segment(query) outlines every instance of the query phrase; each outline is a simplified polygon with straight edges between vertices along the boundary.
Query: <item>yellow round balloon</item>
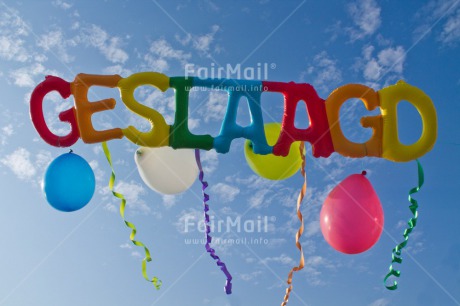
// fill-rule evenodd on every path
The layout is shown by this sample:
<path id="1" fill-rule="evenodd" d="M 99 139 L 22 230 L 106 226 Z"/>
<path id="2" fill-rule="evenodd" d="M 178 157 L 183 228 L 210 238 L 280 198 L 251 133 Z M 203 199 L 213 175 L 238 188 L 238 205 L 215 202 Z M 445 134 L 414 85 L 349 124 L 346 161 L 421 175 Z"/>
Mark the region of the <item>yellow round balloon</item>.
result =
<path id="1" fill-rule="evenodd" d="M 295 174 L 300 169 L 302 161 L 300 153 L 300 148 L 301 142 L 299 141 L 295 142 L 291 145 L 289 153 L 286 157 L 280 156 L 276 156 L 272 154 L 262 155 L 253 153 L 251 142 L 247 140 L 244 148 L 246 160 L 252 170 L 261 177 L 272 180 L 283 180 L 288 178 Z M 273 123 L 268 123 L 264 125 L 265 135 L 268 143 L 271 147 L 277 142 L 281 129 L 281 125 L 275 122 Z"/>

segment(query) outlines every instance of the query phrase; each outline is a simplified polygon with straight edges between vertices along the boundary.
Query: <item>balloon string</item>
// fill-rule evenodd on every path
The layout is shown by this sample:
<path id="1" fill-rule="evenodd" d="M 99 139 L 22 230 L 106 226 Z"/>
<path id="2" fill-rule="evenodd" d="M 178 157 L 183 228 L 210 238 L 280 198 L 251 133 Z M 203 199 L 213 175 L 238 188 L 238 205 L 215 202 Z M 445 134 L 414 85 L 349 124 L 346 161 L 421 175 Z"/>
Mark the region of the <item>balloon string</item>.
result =
<path id="1" fill-rule="evenodd" d="M 281 306 L 286 306 L 288 302 L 290 294 L 292 290 L 292 283 L 293 273 L 302 270 L 304 267 L 304 256 L 301 244 L 300 243 L 300 238 L 304 230 L 304 223 L 302 214 L 300 208 L 302 202 L 306 193 L 307 185 L 307 180 L 305 170 L 304 142 L 302 142 L 300 146 L 300 153 L 302 160 L 301 170 L 301 174 L 304 178 L 304 182 L 298 197 L 297 204 L 297 215 L 299 220 L 301 224 L 296 234 L 296 245 L 300 252 L 300 258 L 299 265 L 292 268 L 288 275 L 287 283 L 288 287 L 285 294 L 283 302 L 282 301 Z"/>
<path id="2" fill-rule="evenodd" d="M 408 199 L 411 204 L 409 208 L 413 215 L 408 222 L 408 226 L 403 233 L 404 241 L 396 246 L 392 251 L 392 263 L 389 268 L 389 273 L 385 276 L 384 281 L 385 287 L 389 290 L 395 290 L 398 288 L 397 281 L 393 281 L 393 285 L 386 285 L 386 282 L 391 276 L 400 277 L 401 272 L 393 267 L 393 263 L 402 263 L 401 251 L 407 244 L 410 234 L 416 225 L 418 216 L 418 205 L 417 200 L 413 199 L 411 195 L 418 192 L 421 188 L 424 182 L 424 174 L 423 169 L 419 161 L 416 159 L 418 170 L 418 186 L 413 188 L 409 192 Z"/>
<path id="3" fill-rule="evenodd" d="M 208 186 L 207 181 L 204 181 L 204 172 L 202 168 L 200 157 L 200 153 L 199 149 L 195 149 L 195 156 L 196 160 L 199 170 L 199 178 L 202 184 L 202 188 L 204 211 L 204 218 L 206 229 L 205 238 L 206 236 L 206 242 L 205 246 L 206 250 L 214 260 L 217 260 L 217 264 L 221 269 L 227 278 L 226 283 L 224 287 L 226 294 L 232 294 L 232 276 L 228 271 L 226 265 L 220 259 L 216 254 L 214 249 L 210 245 L 212 238 L 210 235 L 211 230 L 209 225 L 210 219 L 208 214 L 209 208 L 207 201 L 209 201 L 209 195 L 204 191 Z"/>
<path id="4" fill-rule="evenodd" d="M 149 249 L 141 242 L 134 239 L 137 231 L 135 225 L 125 219 L 125 214 L 126 200 L 123 194 L 114 191 L 115 174 L 112 162 L 111 155 L 106 142 L 103 142 L 102 145 L 104 153 L 111 168 L 111 175 L 109 183 L 109 188 L 114 196 L 121 200 L 120 207 L 120 214 L 123 219 L 126 226 L 131 229 L 130 239 L 134 245 L 144 248 L 145 253 L 145 257 L 142 261 L 142 274 L 145 279 L 153 284 L 157 290 L 161 288 L 162 282 L 157 277 L 149 278 L 147 274 L 147 262 L 152 261 Z"/>

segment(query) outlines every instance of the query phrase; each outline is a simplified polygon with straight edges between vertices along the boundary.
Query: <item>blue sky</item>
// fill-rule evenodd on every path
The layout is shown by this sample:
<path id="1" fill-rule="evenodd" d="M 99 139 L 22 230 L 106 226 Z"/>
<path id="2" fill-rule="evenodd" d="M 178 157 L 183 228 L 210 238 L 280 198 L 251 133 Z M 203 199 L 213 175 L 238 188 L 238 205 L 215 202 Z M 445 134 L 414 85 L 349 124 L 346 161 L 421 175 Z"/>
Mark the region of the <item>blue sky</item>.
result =
<path id="1" fill-rule="evenodd" d="M 365 84 L 379 89 L 403 79 L 425 91 L 434 102 L 438 116 L 438 140 L 433 150 L 420 159 L 425 171 L 425 185 L 415 196 L 420 205 L 418 223 L 403 253 L 402 273 L 397 292 L 387 291 L 382 282 L 391 260 L 391 249 L 400 242 L 409 214 L 407 193 L 417 182 L 416 162 L 397 163 L 375 158 L 351 159 L 334 154 L 328 158 L 314 158 L 307 145 L 306 167 L 308 182 L 307 196 L 302 208 L 305 219 L 305 232 L 301 240 L 306 255 L 306 268 L 294 275 L 294 290 L 288 305 L 460 305 L 460 268 L 459 209 L 456 190 L 459 185 L 459 156 L 460 32 L 460 0 L 407 1 L 403 2 L 366 0 L 348 1 L 215 1 L 109 1 L 75 2 L 56 0 L 47 3 L 40 1 L 0 1 L 0 170 L 2 205 L 0 216 L 0 305 L 280 305 L 284 293 L 286 276 L 300 257 L 293 238 L 299 225 L 295 212 L 296 199 L 303 178 L 298 174 L 284 181 L 272 182 L 256 176 L 245 162 L 242 139 L 233 141 L 230 153 L 202 152 L 202 158 L 209 187 L 211 214 L 216 221 L 239 218 L 244 222 L 268 217 L 268 232 L 254 233 L 221 230 L 213 233 L 215 238 L 243 240 L 247 243 L 224 243 L 214 246 L 234 277 L 232 295 L 226 296 L 222 289 L 226 280 L 201 244 L 186 244 L 189 239 L 201 239 L 204 234 L 192 226 L 186 231 L 187 220 L 197 223 L 202 217 L 201 187 L 198 181 L 185 193 L 175 196 L 160 195 L 149 189 L 139 177 L 133 157 L 137 147 L 126 139 L 109 141 L 118 180 L 115 187 L 128 199 L 127 218 L 138 226 L 138 238 L 151 249 L 153 260 L 149 265 L 149 274 L 160 277 L 164 285 L 158 292 L 140 276 L 142 250 L 130 244 L 129 233 L 118 213 L 118 203 L 108 190 L 110 170 L 99 144 L 84 144 L 81 140 L 71 148 L 90 163 L 96 175 L 97 189 L 92 201 L 82 210 L 72 213 L 60 213 L 49 206 L 39 187 L 48 163 L 69 149 L 48 146 L 39 136 L 30 121 L 28 100 L 33 89 L 49 73 L 70 81 L 79 73 L 130 75 L 142 71 L 158 71 L 170 76 L 184 76 L 186 64 L 207 68 L 238 64 L 245 68 L 267 63 L 268 81 L 303 82 L 312 84 L 324 100 L 338 86 L 350 83 Z M 328 192 L 349 174 L 364 170 L 379 195 L 385 215 L 385 230 L 377 244 L 365 253 L 351 256 L 336 252 L 324 241 L 319 226 L 319 211 Z M 191 95 L 189 125 L 194 133 L 217 135 L 226 108 L 226 97 L 222 92 L 198 91 Z M 125 108 L 116 89 L 93 88 L 89 100 L 112 97 L 117 99 L 116 110 L 95 115 L 93 121 L 96 128 L 135 126 L 147 130 L 148 123 Z M 348 102 L 341 111 L 341 121 L 347 136 L 354 141 L 366 141 L 371 133 L 359 126 L 359 117 L 369 114 L 361 103 Z M 139 100 L 161 112 L 169 124 L 173 124 L 174 104 L 172 89 L 162 93 L 142 86 L 136 93 Z M 421 121 L 415 109 L 403 102 L 398 109 L 401 140 L 406 143 L 416 140 L 421 132 Z M 57 114 L 72 104 L 51 94 L 44 105 L 47 122 L 55 132 L 65 134 L 69 127 L 57 120 Z M 264 119 L 282 119 L 283 100 L 280 94 L 263 94 Z M 242 105 L 238 119 L 242 125 L 249 123 L 247 107 Z M 307 126 L 306 115 L 299 112 L 299 126 Z"/>

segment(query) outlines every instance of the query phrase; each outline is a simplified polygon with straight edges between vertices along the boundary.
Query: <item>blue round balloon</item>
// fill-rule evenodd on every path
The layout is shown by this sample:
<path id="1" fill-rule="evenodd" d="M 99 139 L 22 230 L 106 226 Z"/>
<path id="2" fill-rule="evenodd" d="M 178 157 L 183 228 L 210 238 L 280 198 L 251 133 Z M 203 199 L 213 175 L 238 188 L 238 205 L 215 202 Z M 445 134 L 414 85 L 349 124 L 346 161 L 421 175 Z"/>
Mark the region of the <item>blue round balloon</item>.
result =
<path id="1" fill-rule="evenodd" d="M 43 183 L 43 190 L 47 200 L 51 206 L 60 211 L 69 212 L 79 210 L 89 203 L 95 191 L 95 177 L 92 169 L 85 159 L 76 154 L 69 152 L 58 157 L 48 166 Z"/>

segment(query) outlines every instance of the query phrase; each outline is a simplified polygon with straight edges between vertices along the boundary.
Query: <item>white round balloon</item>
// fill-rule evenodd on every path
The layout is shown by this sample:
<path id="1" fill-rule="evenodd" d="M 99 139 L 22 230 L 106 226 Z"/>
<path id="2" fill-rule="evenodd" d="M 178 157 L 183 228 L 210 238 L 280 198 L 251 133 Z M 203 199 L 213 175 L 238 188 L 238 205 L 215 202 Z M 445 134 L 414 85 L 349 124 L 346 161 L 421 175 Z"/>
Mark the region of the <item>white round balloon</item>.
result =
<path id="1" fill-rule="evenodd" d="M 195 153 L 193 149 L 175 149 L 169 147 L 156 147 L 158 148 L 142 147 L 135 152 L 135 161 L 140 175 L 145 184 L 155 191 L 164 194 L 175 194 L 180 193 L 188 189 L 193 184 L 197 177 L 199 170 L 195 158 Z"/>

